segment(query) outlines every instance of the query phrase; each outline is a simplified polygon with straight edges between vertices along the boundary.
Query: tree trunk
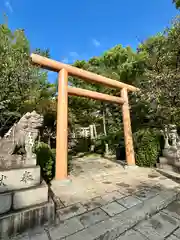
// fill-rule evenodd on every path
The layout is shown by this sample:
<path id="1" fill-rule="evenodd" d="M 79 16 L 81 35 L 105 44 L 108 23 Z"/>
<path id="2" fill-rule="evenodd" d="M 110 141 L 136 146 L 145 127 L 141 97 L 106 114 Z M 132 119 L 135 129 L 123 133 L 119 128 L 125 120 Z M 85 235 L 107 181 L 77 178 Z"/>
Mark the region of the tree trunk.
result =
<path id="1" fill-rule="evenodd" d="M 48 144 L 51 149 L 51 138 L 52 137 L 48 136 Z"/>
<path id="2" fill-rule="evenodd" d="M 90 135 L 91 141 L 90 152 L 94 152 L 95 147 L 94 140 L 95 140 L 94 133 L 94 126 L 92 125 L 88 126 L 90 127 Z"/>
<path id="3" fill-rule="evenodd" d="M 95 139 L 97 139 L 97 133 L 96 126 L 97 125 L 93 124 L 94 130 Z"/>
<path id="4" fill-rule="evenodd" d="M 106 123 L 105 112 L 103 108 L 103 125 L 104 135 L 107 136 L 106 125 Z"/>
<path id="5" fill-rule="evenodd" d="M 105 107 L 103 102 L 102 106 L 103 106 L 102 112 L 103 116 L 103 125 L 104 135 L 107 136 L 106 123 L 106 113 L 105 115 L 106 112 Z M 109 154 L 109 146 L 107 142 L 105 145 L 105 155 L 108 156 Z"/>

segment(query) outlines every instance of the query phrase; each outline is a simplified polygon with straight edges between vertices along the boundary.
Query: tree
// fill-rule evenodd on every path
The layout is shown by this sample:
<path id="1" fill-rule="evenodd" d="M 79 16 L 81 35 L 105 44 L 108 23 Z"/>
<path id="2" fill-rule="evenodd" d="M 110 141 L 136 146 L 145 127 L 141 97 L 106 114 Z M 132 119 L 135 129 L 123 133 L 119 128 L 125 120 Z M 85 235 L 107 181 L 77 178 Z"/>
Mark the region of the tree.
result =
<path id="1" fill-rule="evenodd" d="M 105 52 L 102 56 L 98 57 L 94 57 L 87 61 L 79 61 L 75 62 L 74 66 L 111 78 L 120 81 L 130 84 L 137 85 L 138 78 L 144 73 L 145 60 L 145 56 L 144 51 L 138 54 L 129 47 L 124 48 L 120 45 L 118 45 Z M 81 100 L 78 105 L 76 105 L 79 110 L 74 112 L 75 115 L 78 111 L 78 116 L 84 116 L 81 118 L 76 117 L 79 121 L 80 126 L 84 120 L 85 123 L 89 123 L 90 120 L 92 125 L 92 123 L 101 123 L 102 127 L 105 133 L 110 131 L 114 132 L 122 128 L 121 111 L 120 106 L 113 104 L 90 100 L 86 100 L 81 98 Z M 119 90 L 115 89 L 108 88 L 102 85 L 98 84 L 90 84 L 76 78 L 70 78 L 71 84 L 74 86 L 100 92 L 120 96 Z M 70 108 L 74 108 L 75 104 L 71 101 L 72 105 L 69 104 Z M 87 115 L 87 109 L 92 109 L 89 111 Z M 82 104 L 84 107 L 82 108 Z"/>
<path id="2" fill-rule="evenodd" d="M 179 9 L 180 7 L 180 0 L 173 0 L 173 3 L 175 3 L 177 9 Z"/>
<path id="3" fill-rule="evenodd" d="M 163 34 L 158 34 L 154 37 L 150 38 L 139 46 L 138 52 L 143 52 L 146 56 L 146 70 L 142 80 L 139 83 L 139 85 L 142 91 L 140 92 L 141 96 L 137 96 L 139 103 L 143 103 L 144 107 L 142 108 L 145 113 L 144 118 L 146 119 L 146 123 L 155 125 L 161 127 L 165 124 L 170 123 L 179 124 L 180 113 L 179 108 L 180 110 L 180 22 L 178 17 L 171 27 L 166 29 Z M 135 104 L 137 109 L 138 105 Z"/>
<path id="4" fill-rule="evenodd" d="M 40 102 L 43 98 L 47 98 L 47 95 L 51 95 L 50 90 L 52 88 L 47 81 L 47 73 L 41 70 L 37 67 L 33 66 L 30 60 L 30 46 L 28 41 L 24 33 L 24 30 L 19 29 L 13 32 L 12 32 L 5 23 L 0 26 L 0 134 L 3 135 L 3 132 L 19 118 L 23 113 L 29 109 L 31 109 Z M 48 56 L 49 54 L 48 50 L 44 51 L 38 49 L 34 51 L 40 53 L 43 55 Z"/>
<path id="5" fill-rule="evenodd" d="M 120 45 L 113 47 L 100 56 L 91 58 L 89 61 L 75 61 L 74 66 L 120 81 L 140 87 L 141 91 L 137 93 L 129 94 L 131 109 L 131 113 L 133 132 L 143 128 L 162 128 L 166 124 L 173 123 L 180 124 L 180 76 L 180 24 L 178 16 L 170 27 L 165 29 L 164 33 L 159 33 L 143 42 L 139 45 L 137 51 L 133 51 L 129 46 L 124 48 Z M 94 123 L 98 124 L 101 123 L 105 133 L 110 134 L 119 132 L 122 128 L 122 123 L 120 106 L 82 98 L 71 97 L 69 101 L 69 114 L 70 118 L 69 122 L 72 128 L 76 125 L 83 126 Z M 91 84 L 74 77 L 69 77 L 72 86 L 83 88 L 108 94 L 119 96 L 120 94 L 119 89 L 111 89 L 98 84 Z"/>

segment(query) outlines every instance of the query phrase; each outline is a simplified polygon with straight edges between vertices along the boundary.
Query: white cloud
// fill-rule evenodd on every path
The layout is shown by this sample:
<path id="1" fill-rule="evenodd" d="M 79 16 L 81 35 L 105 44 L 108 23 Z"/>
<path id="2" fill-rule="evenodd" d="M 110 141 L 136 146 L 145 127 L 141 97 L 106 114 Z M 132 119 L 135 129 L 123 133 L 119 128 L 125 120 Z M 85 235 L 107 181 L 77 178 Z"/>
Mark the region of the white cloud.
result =
<path id="1" fill-rule="evenodd" d="M 99 47 L 101 44 L 98 40 L 94 38 L 93 40 L 92 38 L 92 42 L 95 47 Z"/>
<path id="2" fill-rule="evenodd" d="M 74 58 L 80 57 L 79 56 L 79 54 L 77 52 L 73 51 L 69 53 L 70 56 Z"/>
<path id="3" fill-rule="evenodd" d="M 60 61 L 67 64 L 69 61 L 69 60 L 66 56 L 65 58 Z"/>
<path id="4" fill-rule="evenodd" d="M 5 3 L 5 5 L 10 12 L 13 13 L 13 9 L 11 4 L 10 1 L 6 0 Z"/>

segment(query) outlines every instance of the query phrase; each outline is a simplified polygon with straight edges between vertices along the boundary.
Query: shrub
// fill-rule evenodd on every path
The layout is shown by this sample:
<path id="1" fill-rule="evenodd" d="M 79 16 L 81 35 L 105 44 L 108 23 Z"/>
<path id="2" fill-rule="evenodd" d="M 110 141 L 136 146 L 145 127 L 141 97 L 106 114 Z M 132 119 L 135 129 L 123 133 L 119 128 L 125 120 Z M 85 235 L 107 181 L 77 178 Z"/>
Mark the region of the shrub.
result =
<path id="1" fill-rule="evenodd" d="M 124 140 L 123 133 L 121 130 L 120 132 L 116 132 L 108 133 L 108 135 L 106 136 L 100 136 L 100 138 L 95 141 L 95 152 L 103 154 L 105 151 L 105 144 L 108 144 L 110 152 L 113 154 L 116 154 L 117 148 L 118 146 L 119 150 L 121 147 L 124 147 Z"/>
<path id="2" fill-rule="evenodd" d="M 42 175 L 43 177 L 46 182 L 50 182 L 54 176 L 55 162 L 55 149 L 51 149 L 48 144 L 41 142 L 37 144 L 35 148 L 35 152 L 37 156 L 37 162 L 39 166 L 40 164 Z"/>
<path id="3" fill-rule="evenodd" d="M 85 152 L 83 153 L 88 152 L 89 152 L 89 151 L 91 144 L 91 139 L 89 138 L 78 138 L 80 139 L 76 139 L 76 143 L 73 147 L 72 149 L 71 147 L 71 153 L 72 151 L 75 155 L 76 154 L 80 152 Z"/>
<path id="4" fill-rule="evenodd" d="M 162 140 L 161 135 L 157 130 L 146 128 L 148 129 L 141 129 L 137 131 L 137 132 L 133 134 L 134 138 L 134 143 L 135 153 L 136 163 L 138 166 L 145 167 L 153 167 L 157 161 L 161 153 L 161 142 Z"/>
<path id="5" fill-rule="evenodd" d="M 163 147 L 163 138 L 159 131 L 154 129 L 147 128 L 145 129 L 141 129 L 134 133 L 133 136 L 134 140 L 134 144 L 136 163 L 138 166 L 145 167 L 150 167 L 154 166 L 158 159 L 161 154 L 161 150 Z M 107 136 L 103 136 L 95 142 L 95 152 L 102 153 L 104 153 L 105 149 L 105 144 L 108 143 L 109 147 L 109 149 L 113 154 L 116 153 L 116 158 L 119 160 L 125 160 L 126 156 L 125 155 L 125 147 L 124 136 L 122 131 L 114 133 L 107 134 L 109 135 Z"/>
<path id="6" fill-rule="evenodd" d="M 104 139 L 105 138 L 101 137 L 100 138 L 95 140 L 94 143 L 95 147 L 94 152 L 99 154 L 103 154 L 105 150 Z"/>

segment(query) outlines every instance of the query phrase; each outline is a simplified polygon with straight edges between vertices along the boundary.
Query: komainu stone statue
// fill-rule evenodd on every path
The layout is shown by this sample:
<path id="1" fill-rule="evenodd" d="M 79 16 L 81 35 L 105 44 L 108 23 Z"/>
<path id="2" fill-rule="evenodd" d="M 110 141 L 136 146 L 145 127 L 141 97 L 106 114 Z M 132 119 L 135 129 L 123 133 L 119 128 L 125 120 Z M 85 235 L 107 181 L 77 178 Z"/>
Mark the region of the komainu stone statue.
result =
<path id="1" fill-rule="evenodd" d="M 55 209 L 54 204 L 48 194 L 48 187 L 41 175 L 41 169 L 36 162 L 36 154 L 33 152 L 36 139 L 38 138 L 39 133 L 39 129 L 43 124 L 43 117 L 34 111 L 26 113 L 17 123 L 15 123 L 0 141 L 0 239 L 12 239 L 12 237 L 16 236 L 28 230 L 29 227 L 34 228 L 46 224 L 48 225 L 55 222 Z"/>
<path id="2" fill-rule="evenodd" d="M 166 157 L 168 160 L 169 164 L 175 165 L 179 165 L 180 167 L 180 139 L 178 134 L 177 131 L 176 125 L 169 125 L 165 127 L 164 132 L 165 145 L 163 151 L 163 157 Z"/>
<path id="3" fill-rule="evenodd" d="M 36 156 L 33 152 L 34 145 L 36 140 L 37 140 L 39 133 L 39 128 L 42 127 L 43 123 L 43 117 L 34 111 L 33 112 L 29 112 L 24 115 L 19 121 L 18 123 L 14 124 L 12 128 L 8 131 L 2 139 L 0 139 L 0 166 L 1 168 L 5 168 L 12 167 L 13 163 L 15 165 L 23 165 L 27 166 L 36 165 Z"/>

